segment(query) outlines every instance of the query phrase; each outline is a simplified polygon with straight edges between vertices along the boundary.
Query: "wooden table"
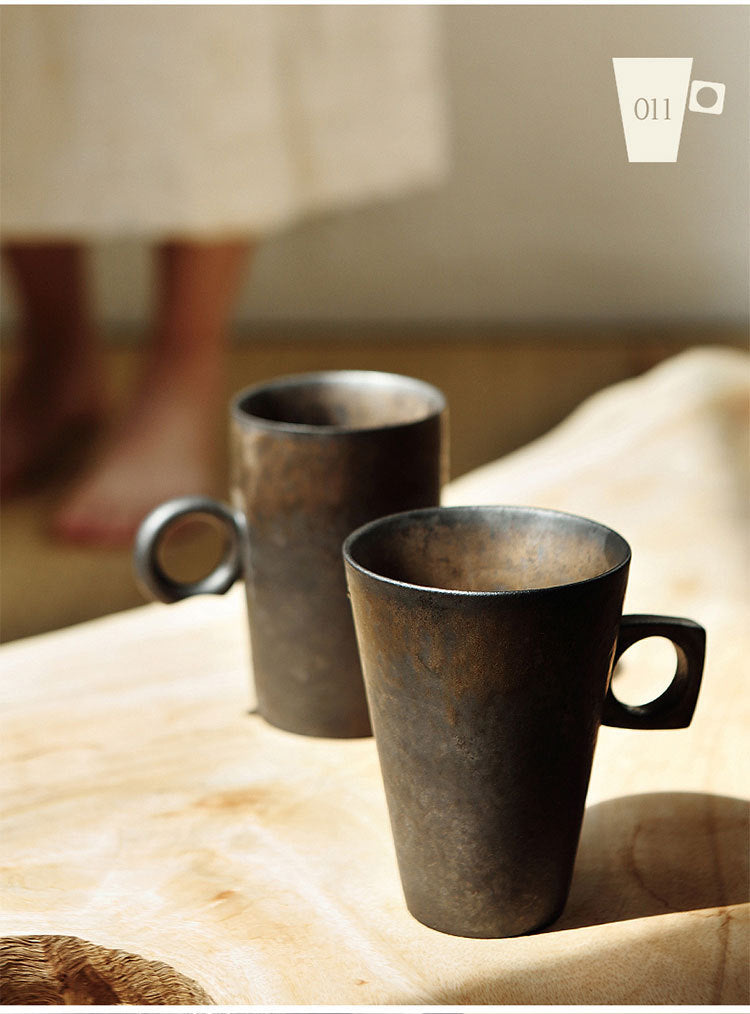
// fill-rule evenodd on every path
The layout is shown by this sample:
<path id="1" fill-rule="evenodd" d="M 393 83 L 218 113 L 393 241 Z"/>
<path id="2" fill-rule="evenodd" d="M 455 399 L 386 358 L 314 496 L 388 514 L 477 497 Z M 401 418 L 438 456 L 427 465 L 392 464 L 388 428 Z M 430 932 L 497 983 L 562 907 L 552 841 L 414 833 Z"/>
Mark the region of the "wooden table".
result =
<path id="1" fill-rule="evenodd" d="M 748 356 L 727 350 L 695 351 L 595 397 L 545 439 L 450 486 L 445 502 L 525 502 L 583 512 L 619 529 L 631 543 L 634 555 L 626 611 L 692 616 L 708 628 L 706 672 L 694 722 L 687 731 L 601 730 L 570 900 L 561 920 L 542 933 L 508 940 L 466 940 L 437 933 L 415 922 L 403 905 L 374 742 L 308 739 L 273 729 L 253 714 L 242 590 L 171 606 L 153 605 L 3 647 L 3 896 L 1 934 L 67 934 L 163 961 L 196 980 L 220 1005 L 259 1004 L 748 1004 L 748 849 L 747 766 L 748 695 L 746 435 Z M 622 688 L 636 669 L 652 690 L 664 677 L 660 660 L 645 657 L 618 676 Z"/>

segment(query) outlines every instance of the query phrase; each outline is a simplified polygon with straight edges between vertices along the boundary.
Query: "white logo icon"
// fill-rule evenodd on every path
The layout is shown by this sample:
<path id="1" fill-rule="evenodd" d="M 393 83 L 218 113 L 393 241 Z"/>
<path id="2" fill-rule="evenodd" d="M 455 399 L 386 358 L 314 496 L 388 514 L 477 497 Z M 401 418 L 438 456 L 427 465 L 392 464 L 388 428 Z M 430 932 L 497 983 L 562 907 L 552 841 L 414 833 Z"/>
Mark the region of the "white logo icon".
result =
<path id="1" fill-rule="evenodd" d="M 724 106 L 725 84 L 695 80 L 690 83 L 693 58 L 612 58 L 613 66 L 629 162 L 676 162 L 678 153 L 686 104 L 689 111 L 721 115 Z"/>
<path id="2" fill-rule="evenodd" d="M 691 83 L 688 104 L 689 111 L 708 113 L 714 115 L 720 115 L 723 110 L 725 91 L 725 84 L 716 82 L 693 80 Z"/>

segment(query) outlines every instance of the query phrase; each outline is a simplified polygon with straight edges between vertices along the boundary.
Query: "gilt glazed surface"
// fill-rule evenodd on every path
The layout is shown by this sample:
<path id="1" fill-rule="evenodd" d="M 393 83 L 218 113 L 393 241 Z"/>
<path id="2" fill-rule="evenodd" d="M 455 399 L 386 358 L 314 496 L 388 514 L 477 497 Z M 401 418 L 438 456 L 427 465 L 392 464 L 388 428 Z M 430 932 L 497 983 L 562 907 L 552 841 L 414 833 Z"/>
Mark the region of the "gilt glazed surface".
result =
<path id="1" fill-rule="evenodd" d="M 418 511 L 370 523 L 346 541 L 347 572 L 366 685 L 405 898 L 411 913 L 425 925 L 461 936 L 482 937 L 512 936 L 541 928 L 560 915 L 569 890 L 595 745 L 613 659 L 630 558 L 628 544 L 603 526 L 556 512 L 486 507 Z M 545 577 L 552 586 L 529 589 L 527 567 L 532 566 L 532 581 Z"/>
<path id="2" fill-rule="evenodd" d="M 231 411 L 232 501 L 245 515 L 247 526 L 245 573 L 253 661 L 259 710 L 273 724 L 292 731 L 322 736 L 364 736 L 371 732 L 341 553 L 343 538 L 366 521 L 400 510 L 437 504 L 447 473 L 445 441 L 445 400 L 437 389 L 411 378 L 365 371 L 342 371 L 286 377 L 238 394 Z"/>

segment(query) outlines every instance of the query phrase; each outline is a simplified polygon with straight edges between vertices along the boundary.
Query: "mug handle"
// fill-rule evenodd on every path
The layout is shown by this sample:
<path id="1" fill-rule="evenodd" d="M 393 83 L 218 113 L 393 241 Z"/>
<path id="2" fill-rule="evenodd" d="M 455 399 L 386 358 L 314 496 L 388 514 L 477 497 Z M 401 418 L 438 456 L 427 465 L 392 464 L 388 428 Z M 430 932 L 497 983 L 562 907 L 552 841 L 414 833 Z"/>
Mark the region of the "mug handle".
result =
<path id="1" fill-rule="evenodd" d="M 656 699 L 643 705 L 633 706 L 622 703 L 614 695 L 610 680 L 602 714 L 602 724 L 614 727 L 634 729 L 662 729 L 685 728 L 690 724 L 695 708 L 702 677 L 705 654 L 706 634 L 704 627 L 688 619 L 644 614 L 635 614 L 621 617 L 620 627 L 613 665 L 626 650 L 641 639 L 658 636 L 666 638 L 672 642 L 677 654 L 677 664 L 674 677 L 667 689 Z"/>
<path id="2" fill-rule="evenodd" d="M 243 573 L 242 548 L 246 527 L 242 513 L 208 497 L 198 496 L 186 496 L 167 501 L 155 508 L 143 519 L 135 536 L 133 560 L 137 583 L 144 595 L 169 604 L 197 594 L 225 594 Z M 174 523 L 193 514 L 208 515 L 220 520 L 229 536 L 228 548 L 223 558 L 209 574 L 197 581 L 183 582 L 173 579 L 165 572 L 158 559 L 158 550 L 161 541 Z"/>

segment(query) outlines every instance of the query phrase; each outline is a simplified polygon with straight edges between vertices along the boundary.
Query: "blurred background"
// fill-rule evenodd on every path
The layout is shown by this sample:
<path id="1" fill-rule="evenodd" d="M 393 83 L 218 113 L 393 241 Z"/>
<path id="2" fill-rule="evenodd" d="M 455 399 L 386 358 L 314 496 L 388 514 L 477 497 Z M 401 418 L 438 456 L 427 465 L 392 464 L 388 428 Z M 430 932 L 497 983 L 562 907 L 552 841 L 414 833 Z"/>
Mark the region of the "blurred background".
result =
<path id="1" fill-rule="evenodd" d="M 219 491 L 227 485 L 222 401 L 246 384 L 284 373 L 327 368 L 376 368 L 419 376 L 442 387 L 450 402 L 451 474 L 459 475 L 543 435 L 591 394 L 697 344 L 748 345 L 748 152 L 750 36 L 745 6 L 453 6 L 402 8 L 317 7 L 273 27 L 269 8 L 197 8 L 215 47 L 211 61 L 233 67 L 218 82 L 233 98 L 220 115 L 201 105 L 201 88 L 218 88 L 187 57 L 189 8 L 97 7 L 95 24 L 85 20 L 82 7 L 60 7 L 52 30 L 2 12 L 3 187 L 0 208 L 5 241 L 85 239 L 110 414 L 132 412 L 132 391 L 148 354 L 155 305 L 153 245 L 174 237 L 175 224 L 161 213 L 188 192 L 168 171 L 151 209 L 96 197 L 85 183 L 93 151 L 137 137 L 147 119 L 150 142 L 168 128 L 153 100 L 158 83 L 144 62 L 149 59 L 188 90 L 198 138 L 208 121 L 221 126 L 227 143 L 218 149 L 214 135 L 181 158 L 209 165 L 211 181 L 249 209 L 246 222 L 221 200 L 217 236 L 251 240 L 227 314 L 226 368 L 210 411 L 219 419 L 213 445 Z M 3 499 L 0 521 L 0 638 L 8 641 L 141 604 L 131 573 L 129 546 L 61 537 L 50 521 L 85 473 L 85 460 L 45 473 L 45 481 Z M 677 163 L 628 164 L 611 63 L 613 56 L 693 56 L 693 77 L 727 85 L 722 116 L 686 114 Z M 286 191 L 278 183 L 287 159 L 256 166 L 232 140 L 229 119 L 285 104 L 282 131 L 297 159 Z M 66 148 L 65 180 L 79 180 L 79 196 L 63 197 L 23 165 L 45 158 L 38 122 L 63 95 L 67 121 L 54 112 L 56 131 L 75 135 L 89 162 L 76 166 Z M 47 31 L 67 41 L 67 60 L 98 50 L 99 73 L 118 76 L 132 95 L 125 111 L 112 113 L 82 76 L 66 94 L 54 49 L 39 46 Z M 16 274 L 6 266 L 2 288 L 2 373 L 9 385 L 23 358 L 25 313 Z M 210 236 L 210 207 L 193 199 L 184 232 L 195 241 Z M 148 149 L 135 141 L 121 173 L 127 184 L 164 166 L 136 158 Z M 123 15 L 137 66 L 107 60 L 108 46 L 123 50 Z M 255 49 L 243 60 L 236 21 L 245 13 Z M 47 90 L 17 83 L 47 73 Z M 350 118 L 344 155 L 335 147 L 344 135 L 342 107 Z M 367 18 L 388 17 L 388 10 L 401 12 L 381 28 Z M 95 222 L 89 230 L 77 226 L 89 210 Z M 33 208 L 26 220 L 15 209 Z"/>

